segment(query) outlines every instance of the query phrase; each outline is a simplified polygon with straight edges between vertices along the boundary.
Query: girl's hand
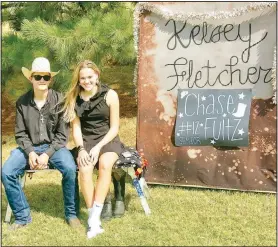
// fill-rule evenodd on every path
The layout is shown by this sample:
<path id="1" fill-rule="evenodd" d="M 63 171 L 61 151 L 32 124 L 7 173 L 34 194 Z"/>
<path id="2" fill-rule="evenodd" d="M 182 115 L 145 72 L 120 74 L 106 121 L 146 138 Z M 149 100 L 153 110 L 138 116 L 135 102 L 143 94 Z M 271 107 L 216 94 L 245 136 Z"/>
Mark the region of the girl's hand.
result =
<path id="1" fill-rule="evenodd" d="M 99 157 L 100 149 L 100 147 L 96 145 L 97 146 L 95 146 L 91 149 L 89 154 L 90 154 L 91 161 L 93 164 L 94 167 L 97 162 Z"/>
<path id="2" fill-rule="evenodd" d="M 82 166 L 91 165 L 91 160 L 89 155 L 85 149 L 81 150 L 78 154 L 78 156 L 77 160 L 78 166 Z"/>

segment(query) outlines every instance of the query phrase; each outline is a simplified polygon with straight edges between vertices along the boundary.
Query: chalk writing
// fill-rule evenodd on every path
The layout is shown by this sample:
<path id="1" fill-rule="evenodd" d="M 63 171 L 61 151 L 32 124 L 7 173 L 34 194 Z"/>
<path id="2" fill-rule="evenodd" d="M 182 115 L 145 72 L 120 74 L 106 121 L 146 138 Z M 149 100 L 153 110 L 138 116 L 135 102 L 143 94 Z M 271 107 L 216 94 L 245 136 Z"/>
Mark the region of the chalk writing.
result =
<path id="1" fill-rule="evenodd" d="M 188 90 L 178 89 L 178 99 L 177 116 L 184 116 L 176 118 L 175 137 L 175 143 L 177 146 L 192 145 L 204 145 L 227 146 L 244 146 L 248 145 L 248 129 L 251 100 L 251 89 L 236 89 L 228 90 L 206 89 L 186 89 Z"/>
<path id="2" fill-rule="evenodd" d="M 164 66 L 171 66 L 174 70 L 174 74 L 168 76 L 167 78 L 176 78 L 173 86 L 168 89 L 168 92 L 172 90 L 179 84 L 180 87 L 191 88 L 203 88 L 208 85 L 213 86 L 217 83 L 225 87 L 233 85 L 233 81 L 237 81 L 243 85 L 248 82 L 252 84 L 256 84 L 262 76 L 264 83 L 268 83 L 272 81 L 271 74 L 271 68 L 263 68 L 260 66 L 257 68 L 253 66 L 249 67 L 248 69 L 243 71 L 238 67 L 236 67 L 239 61 L 237 56 L 231 56 L 228 64 L 225 64 L 226 69 L 220 71 L 216 77 L 212 79 L 209 73 L 217 67 L 210 65 L 210 61 L 208 59 L 206 65 L 199 70 L 194 69 L 194 60 L 189 60 L 184 57 L 180 57 L 175 60 L 173 64 L 167 64 Z"/>
<path id="3" fill-rule="evenodd" d="M 167 49 L 171 51 L 176 49 L 178 45 L 183 49 L 189 49 L 190 46 L 200 46 L 208 43 L 229 42 L 227 43 L 238 41 L 247 45 L 242 48 L 239 55 L 233 55 L 228 58 L 228 62 L 225 63 L 219 68 L 208 59 L 204 59 L 204 63 L 202 67 L 197 68 L 193 59 L 183 56 L 178 57 L 171 63 L 164 64 L 166 67 L 170 67 L 171 74 L 167 76 L 167 79 L 171 79 L 168 91 L 174 90 L 177 86 L 180 88 L 195 88 L 214 87 L 216 84 L 225 87 L 231 86 L 237 82 L 243 85 L 247 83 L 253 85 L 262 79 L 264 84 L 272 81 L 271 74 L 271 68 L 260 66 L 256 67 L 252 65 L 242 70 L 242 63 L 248 63 L 250 59 L 251 53 L 254 48 L 259 45 L 266 39 L 268 32 L 264 31 L 260 37 L 255 39 L 253 35 L 252 23 L 245 24 L 245 28 L 243 28 L 243 24 L 235 25 L 231 24 L 219 25 L 210 28 L 206 22 L 201 25 L 193 25 L 187 24 L 187 20 L 182 24 L 181 28 L 177 28 L 177 23 L 172 18 L 166 22 L 165 26 L 172 24 L 172 29 L 173 28 L 167 43 Z"/>
<path id="4" fill-rule="evenodd" d="M 180 36 L 186 27 L 188 21 L 185 21 L 183 27 L 179 30 L 177 30 L 176 21 L 170 18 L 165 25 L 166 27 L 172 20 L 173 26 L 173 35 L 169 39 L 167 43 L 167 48 L 170 50 L 174 50 L 177 46 L 177 40 L 181 46 L 185 49 L 189 47 L 192 40 L 195 45 L 202 45 L 203 42 L 208 43 L 216 43 L 220 41 L 221 37 L 226 41 L 231 42 L 238 40 L 238 39 L 247 44 L 247 48 L 242 51 L 241 58 L 244 63 L 246 63 L 249 61 L 251 49 L 263 41 L 269 32 L 265 32 L 260 40 L 252 42 L 252 27 L 250 22 L 248 28 L 248 35 L 241 33 L 241 24 L 237 25 L 230 24 L 222 25 L 218 25 L 212 29 L 212 31 L 209 35 L 208 30 L 208 26 L 206 22 L 203 22 L 203 25 L 194 25 L 190 31 L 188 42 L 187 45 L 183 43 Z M 232 32 L 235 28 L 235 34 Z"/>

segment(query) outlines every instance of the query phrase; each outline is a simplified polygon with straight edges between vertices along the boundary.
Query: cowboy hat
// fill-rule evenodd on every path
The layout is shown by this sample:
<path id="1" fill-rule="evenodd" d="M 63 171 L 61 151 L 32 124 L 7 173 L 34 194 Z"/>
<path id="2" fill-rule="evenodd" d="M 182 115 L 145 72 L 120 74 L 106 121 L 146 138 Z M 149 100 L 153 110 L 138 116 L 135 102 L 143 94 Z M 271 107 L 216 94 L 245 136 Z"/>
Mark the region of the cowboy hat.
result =
<path id="1" fill-rule="evenodd" d="M 34 72 L 39 72 L 50 73 L 51 75 L 51 77 L 53 77 L 59 73 L 59 71 L 57 72 L 51 72 L 50 67 L 50 65 L 49 60 L 43 57 L 39 57 L 35 59 L 34 60 L 32 64 L 32 69 L 30 70 L 24 67 L 22 67 L 22 72 L 25 77 L 29 80 L 31 76 Z"/>

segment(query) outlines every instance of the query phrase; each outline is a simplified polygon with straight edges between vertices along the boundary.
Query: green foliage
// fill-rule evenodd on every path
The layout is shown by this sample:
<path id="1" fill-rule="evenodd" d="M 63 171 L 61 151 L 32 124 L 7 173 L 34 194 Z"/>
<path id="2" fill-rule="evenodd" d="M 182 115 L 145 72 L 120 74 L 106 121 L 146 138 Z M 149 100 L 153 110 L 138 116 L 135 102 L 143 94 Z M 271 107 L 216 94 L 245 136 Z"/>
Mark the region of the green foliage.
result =
<path id="1" fill-rule="evenodd" d="M 109 59 L 108 55 L 109 56 L 115 59 L 113 61 L 117 61 L 122 64 L 134 63 L 134 54 L 133 31 L 133 25 L 126 25 L 133 17 L 129 11 L 119 11 L 119 10 L 109 14 L 105 15 L 102 20 L 99 24 L 99 40 L 103 45 L 103 49 L 108 51 L 105 57 Z M 109 40 L 111 42 L 105 42 L 105 40 Z"/>
<path id="2" fill-rule="evenodd" d="M 24 66 L 26 67 L 32 63 L 34 57 L 39 56 L 44 56 L 49 57 L 49 51 L 46 47 L 40 46 L 33 42 L 29 42 L 23 38 L 18 35 L 10 34 L 10 35 L 2 37 L 2 86 L 6 85 L 8 80 L 10 80 L 21 73 L 21 67 Z"/>
<path id="3" fill-rule="evenodd" d="M 26 19 L 31 21 L 38 17 L 47 22 L 52 23 L 57 23 L 62 22 L 73 19 L 73 16 L 80 17 L 82 12 L 80 7 L 77 3 L 63 2 L 47 2 L 16 2 L 2 3 L 2 9 L 4 6 L 3 17 L 3 22 L 8 21 L 11 27 L 16 31 L 20 31 L 22 26 L 22 22 Z"/>
<path id="4" fill-rule="evenodd" d="M 51 51 L 62 68 L 68 69 L 73 66 L 81 60 L 88 58 L 93 60 L 98 64 L 116 63 L 124 65 L 135 62 L 135 58 L 133 38 L 133 29 L 132 22 L 133 18 L 131 10 L 123 7 L 104 14 L 100 11 L 91 10 L 86 16 L 81 18 L 77 21 L 67 21 L 68 25 L 59 25 L 61 24 L 52 25 L 38 18 L 32 21 L 24 20 L 22 26 L 22 33 L 24 37 L 30 41 L 37 42 L 48 47 Z"/>
<path id="5" fill-rule="evenodd" d="M 13 30 L 19 31 L 13 34 L 3 35 L 2 42 L 3 53 L 2 62 L 2 69 L 3 73 L 2 82 L 2 87 L 10 83 L 7 82 L 21 73 L 21 67 L 24 66 L 30 68 L 32 60 L 38 56 L 45 56 L 50 60 L 53 71 L 60 70 L 60 74 L 55 79 L 55 88 L 62 91 L 66 89 L 71 79 L 72 72 L 75 67 L 81 60 L 88 59 L 92 60 L 101 67 L 107 65 L 135 65 L 135 55 L 133 37 L 133 12 L 135 3 L 125 2 L 22 2 L 16 3 L 2 3 L 3 22 L 9 22 Z"/>

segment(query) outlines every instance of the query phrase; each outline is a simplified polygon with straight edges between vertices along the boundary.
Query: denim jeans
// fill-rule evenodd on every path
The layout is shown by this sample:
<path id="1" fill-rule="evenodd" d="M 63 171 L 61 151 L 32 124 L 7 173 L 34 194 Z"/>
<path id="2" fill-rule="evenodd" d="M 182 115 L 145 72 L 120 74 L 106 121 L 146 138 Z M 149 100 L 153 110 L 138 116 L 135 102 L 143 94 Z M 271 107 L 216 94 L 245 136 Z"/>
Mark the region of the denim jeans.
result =
<path id="1" fill-rule="evenodd" d="M 19 177 L 24 174 L 26 166 L 28 166 L 28 157 L 21 148 L 17 148 L 11 151 L 11 154 L 5 163 L 2 169 L 2 183 L 3 183 L 8 201 L 15 217 L 15 223 L 20 224 L 26 224 L 31 222 L 30 208 L 20 184 Z M 79 193 L 78 182 L 76 172 L 76 164 L 69 150 L 65 148 L 61 148 L 52 155 L 49 160 L 49 163 L 62 173 L 62 184 L 64 205 L 66 221 L 72 218 L 76 218 L 79 211 Z M 34 151 L 39 155 L 46 151 L 49 146 L 48 144 L 42 144 L 44 145 L 35 146 Z"/>

